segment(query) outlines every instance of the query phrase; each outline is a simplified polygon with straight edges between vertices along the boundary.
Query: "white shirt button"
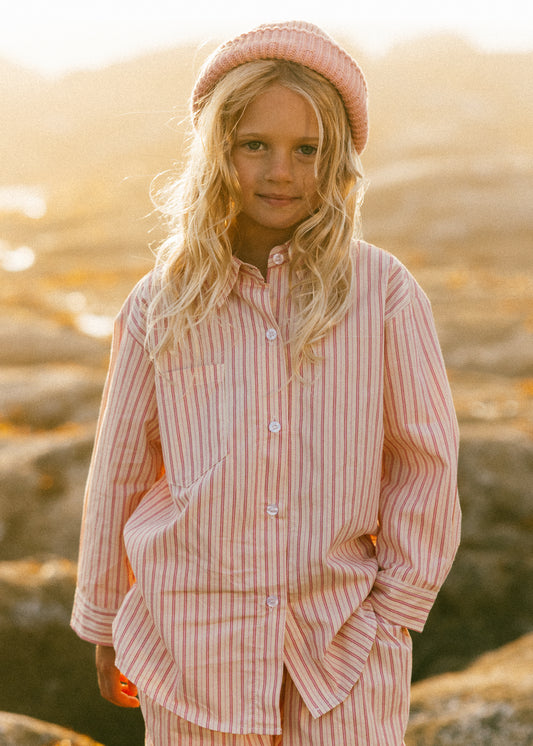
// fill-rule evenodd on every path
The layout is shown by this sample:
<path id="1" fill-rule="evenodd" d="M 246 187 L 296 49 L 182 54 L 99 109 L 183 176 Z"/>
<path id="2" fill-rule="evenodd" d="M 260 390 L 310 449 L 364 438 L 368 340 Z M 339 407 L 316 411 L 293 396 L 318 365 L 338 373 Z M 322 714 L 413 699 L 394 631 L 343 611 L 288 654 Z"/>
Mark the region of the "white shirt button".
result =
<path id="1" fill-rule="evenodd" d="M 274 596 L 271 596 L 267 597 L 266 602 L 267 606 L 271 608 L 275 608 L 279 603 L 279 601 L 278 597 Z"/>
<path id="2" fill-rule="evenodd" d="M 281 424 L 277 421 L 273 421 L 269 423 L 268 428 L 271 433 L 276 433 L 280 432 L 281 428 Z"/>
<path id="3" fill-rule="evenodd" d="M 277 265 L 280 265 L 284 262 L 284 258 L 283 254 L 279 253 L 275 253 L 272 257 L 273 262 Z"/>
<path id="4" fill-rule="evenodd" d="M 269 328 L 266 332 L 266 338 L 270 341 L 274 341 L 277 337 L 277 331 L 273 328 Z"/>
<path id="5" fill-rule="evenodd" d="M 276 516 L 278 514 L 279 510 L 279 509 L 278 505 L 274 504 L 269 504 L 266 509 L 267 514 L 272 517 Z"/>

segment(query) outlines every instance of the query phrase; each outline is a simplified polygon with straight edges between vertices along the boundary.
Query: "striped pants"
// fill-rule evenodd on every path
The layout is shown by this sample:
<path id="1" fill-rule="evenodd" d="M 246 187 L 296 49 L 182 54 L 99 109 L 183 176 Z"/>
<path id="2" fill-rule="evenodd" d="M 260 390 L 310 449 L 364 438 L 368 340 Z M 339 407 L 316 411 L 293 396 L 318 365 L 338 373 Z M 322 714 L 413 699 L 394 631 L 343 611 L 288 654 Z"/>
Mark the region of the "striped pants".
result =
<path id="1" fill-rule="evenodd" d="M 411 640 L 406 630 L 390 625 L 379 624 L 376 640 L 360 678 L 345 701 L 316 720 L 311 716 L 292 681 L 285 670 L 281 695 L 282 735 L 247 734 L 243 735 L 207 730 L 181 718 L 139 692 L 139 697 L 146 726 L 146 746 L 402 746 L 408 718 L 411 668 Z"/>

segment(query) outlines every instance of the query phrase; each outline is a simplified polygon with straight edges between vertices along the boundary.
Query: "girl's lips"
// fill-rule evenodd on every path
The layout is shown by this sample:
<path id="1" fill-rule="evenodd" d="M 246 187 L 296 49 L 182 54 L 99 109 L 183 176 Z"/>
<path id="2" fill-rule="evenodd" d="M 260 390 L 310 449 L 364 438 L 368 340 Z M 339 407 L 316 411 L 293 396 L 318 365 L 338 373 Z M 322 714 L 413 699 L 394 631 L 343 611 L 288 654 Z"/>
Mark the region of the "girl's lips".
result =
<path id="1" fill-rule="evenodd" d="M 270 194 L 259 194 L 258 196 L 264 201 L 273 206 L 278 206 L 278 207 L 291 205 L 299 198 L 286 195 Z"/>

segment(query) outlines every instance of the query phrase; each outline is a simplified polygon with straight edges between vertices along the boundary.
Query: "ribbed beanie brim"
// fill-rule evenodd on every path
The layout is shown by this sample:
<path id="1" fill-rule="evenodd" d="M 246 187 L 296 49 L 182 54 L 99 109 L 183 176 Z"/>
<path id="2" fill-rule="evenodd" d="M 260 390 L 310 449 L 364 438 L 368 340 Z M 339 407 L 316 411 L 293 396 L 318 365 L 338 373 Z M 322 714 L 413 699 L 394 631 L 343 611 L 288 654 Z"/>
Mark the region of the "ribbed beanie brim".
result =
<path id="1" fill-rule="evenodd" d="M 317 72 L 328 80 L 339 92 L 347 114 L 355 147 L 358 153 L 363 152 L 368 136 L 367 86 L 363 73 L 354 59 L 324 31 L 315 25 L 301 21 L 264 24 L 225 43 L 213 52 L 203 65 L 193 91 L 191 101 L 192 113 L 194 122 L 206 99 L 219 80 L 233 68 L 254 60 L 281 59 L 298 63 Z"/>

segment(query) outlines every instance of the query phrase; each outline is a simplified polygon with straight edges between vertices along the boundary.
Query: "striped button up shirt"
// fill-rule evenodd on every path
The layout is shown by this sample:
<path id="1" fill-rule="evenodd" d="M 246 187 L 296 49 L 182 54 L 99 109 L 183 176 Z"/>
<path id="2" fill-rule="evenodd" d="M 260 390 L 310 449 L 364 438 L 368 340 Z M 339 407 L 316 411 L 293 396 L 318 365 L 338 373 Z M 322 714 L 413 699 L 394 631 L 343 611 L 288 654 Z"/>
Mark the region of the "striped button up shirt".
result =
<path id="1" fill-rule="evenodd" d="M 456 493 L 457 423 L 428 300 L 407 270 L 393 256 L 362 242 L 354 246 L 356 274 L 351 309 L 319 344 L 320 363 L 303 365 L 302 379 L 292 375 L 286 342 L 291 311 L 287 245 L 271 251 L 266 283 L 257 269 L 235 259 L 226 297 L 213 317 L 202 324 L 199 345 L 185 344 L 165 358 L 162 372 L 156 371 L 145 350 L 146 312 L 154 282 L 151 273 L 138 284 L 118 316 L 86 496 L 73 627 L 83 639 L 117 648 L 117 667 L 153 699 L 179 715 L 209 729 L 238 733 L 280 733 L 279 698 L 284 665 L 315 718 L 344 700 L 359 677 L 375 638 L 377 619 L 419 631 L 448 572 L 458 544 L 460 513 Z"/>

